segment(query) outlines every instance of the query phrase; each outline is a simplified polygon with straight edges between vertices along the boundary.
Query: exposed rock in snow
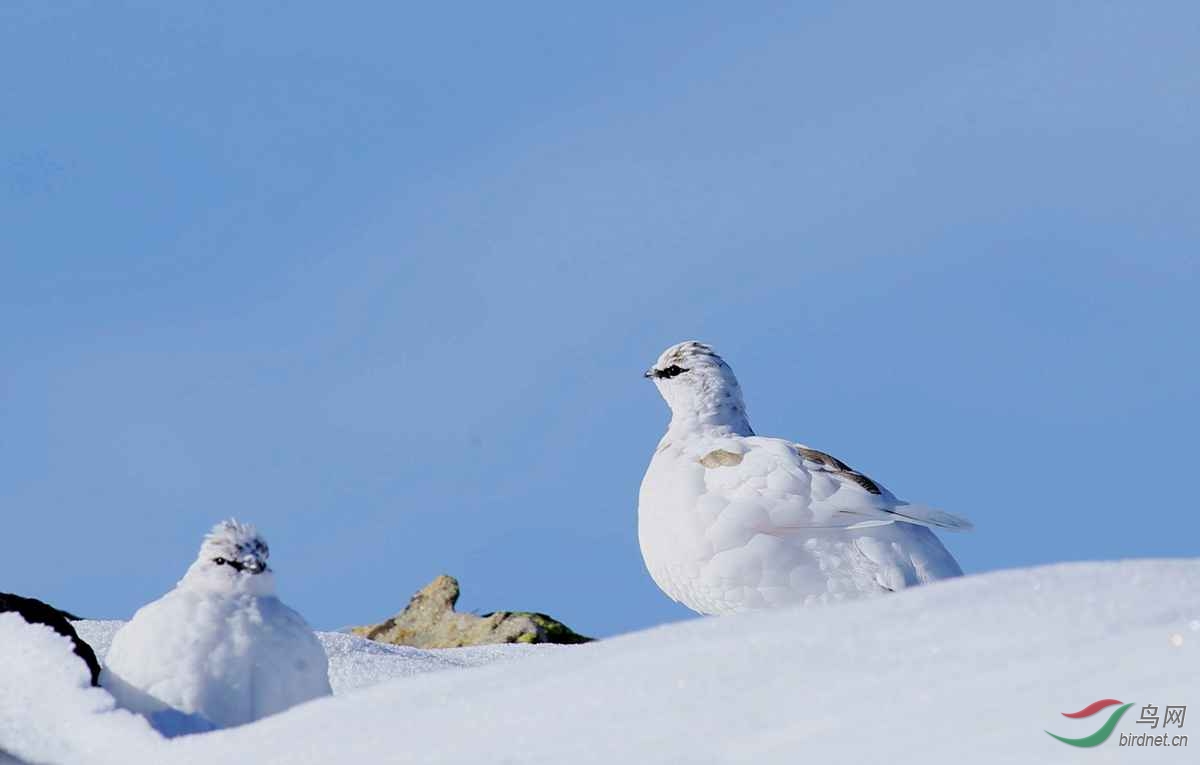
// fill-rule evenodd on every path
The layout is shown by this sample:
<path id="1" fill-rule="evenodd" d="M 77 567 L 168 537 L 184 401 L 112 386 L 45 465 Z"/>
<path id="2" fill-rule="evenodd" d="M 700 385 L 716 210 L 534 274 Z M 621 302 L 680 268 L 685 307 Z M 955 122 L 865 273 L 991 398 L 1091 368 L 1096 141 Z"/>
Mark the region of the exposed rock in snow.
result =
<path id="1" fill-rule="evenodd" d="M 531 612 L 497 612 L 480 616 L 454 611 L 460 592 L 458 580 L 442 574 L 415 594 L 402 612 L 378 624 L 352 628 L 352 633 L 378 642 L 424 648 L 448 648 L 477 645 L 512 643 L 541 643 L 574 644 L 589 642 L 590 638 L 577 634 L 565 625 L 544 614 Z"/>
<path id="2" fill-rule="evenodd" d="M 143 718 L 115 708 L 114 699 L 104 690 L 92 686 L 89 669 L 75 654 L 72 641 L 44 625 L 26 623 L 17 613 L 0 613 L 0 750 L 18 761 L 81 764 L 126 761 L 151 762 L 152 753 L 162 741 Z"/>
<path id="3" fill-rule="evenodd" d="M 12 612 L 20 614 L 25 621 L 32 624 L 44 624 L 72 641 L 74 652 L 88 667 L 91 679 L 91 685 L 98 686 L 100 667 L 92 647 L 78 636 L 70 621 L 80 618 L 56 608 L 40 600 L 7 593 L 0 593 L 0 612 Z"/>

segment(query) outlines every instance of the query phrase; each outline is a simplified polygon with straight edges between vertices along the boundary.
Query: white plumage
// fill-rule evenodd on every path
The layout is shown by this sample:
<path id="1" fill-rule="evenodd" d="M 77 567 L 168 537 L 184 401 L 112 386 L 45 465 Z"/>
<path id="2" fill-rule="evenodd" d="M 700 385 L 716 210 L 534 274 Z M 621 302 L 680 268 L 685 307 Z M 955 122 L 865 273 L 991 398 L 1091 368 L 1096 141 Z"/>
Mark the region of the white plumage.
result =
<path id="1" fill-rule="evenodd" d="M 645 563 L 655 582 L 668 596 L 703 614 L 721 614 L 874 595 L 962 574 L 960 567 L 927 526 L 964 530 L 971 525 L 957 516 L 901 501 L 884 487 L 827 454 L 783 439 L 756 436 L 749 425 L 739 385 L 728 365 L 708 346 L 691 340 L 668 348 L 648 372 L 673 414 L 642 482 L 639 500 L 639 540 Z"/>
<path id="2" fill-rule="evenodd" d="M 284 710 L 294 705 L 331 693 L 326 653 L 303 617 L 276 598 L 272 571 L 267 564 L 269 548 L 253 526 L 231 520 L 218 523 L 204 539 L 198 557 L 172 591 L 140 609 L 114 637 L 107 659 L 102 683 L 123 706 L 150 716 L 158 727 L 197 730 L 196 716 L 220 727 L 240 725 Z M 181 726 L 178 719 L 191 720 Z"/>

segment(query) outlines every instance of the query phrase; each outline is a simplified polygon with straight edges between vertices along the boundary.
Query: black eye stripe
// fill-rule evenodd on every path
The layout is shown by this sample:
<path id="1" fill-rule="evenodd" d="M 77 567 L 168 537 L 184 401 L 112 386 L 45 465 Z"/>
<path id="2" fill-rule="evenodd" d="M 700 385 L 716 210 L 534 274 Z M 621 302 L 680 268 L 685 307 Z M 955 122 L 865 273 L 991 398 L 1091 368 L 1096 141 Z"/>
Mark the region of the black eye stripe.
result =
<path id="1" fill-rule="evenodd" d="M 674 364 L 662 370 L 655 370 L 653 374 L 657 379 L 669 379 L 677 376 L 689 370 Z"/>
<path id="2" fill-rule="evenodd" d="M 237 561 L 226 559 L 222 557 L 213 558 L 213 562 L 219 565 L 228 565 L 239 572 L 245 569 L 245 565 Z"/>

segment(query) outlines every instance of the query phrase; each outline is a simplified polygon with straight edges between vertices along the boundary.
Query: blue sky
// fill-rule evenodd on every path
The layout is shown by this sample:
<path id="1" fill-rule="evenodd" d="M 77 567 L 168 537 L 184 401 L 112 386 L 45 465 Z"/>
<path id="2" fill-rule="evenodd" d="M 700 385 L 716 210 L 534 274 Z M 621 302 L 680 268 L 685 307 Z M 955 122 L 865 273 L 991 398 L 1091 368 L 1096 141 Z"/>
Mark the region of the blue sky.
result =
<path id="1" fill-rule="evenodd" d="M 618 4 L 569 9 L 553 3 L 451 9 L 389 3 L 198 4 L 6 2 L 0 10 L 0 504 L 5 514 L 0 586 L 96 617 L 125 617 L 175 583 L 212 522 L 231 515 L 258 523 L 270 540 L 282 596 L 322 629 L 376 620 L 399 609 L 415 589 L 443 571 L 461 578 L 464 609 L 540 609 L 601 637 L 686 617 L 645 575 L 636 541 L 636 496 L 642 474 L 668 413 L 640 372 L 670 343 L 695 337 L 715 344 L 739 374 L 756 429 L 828 450 L 908 498 L 972 517 L 978 531 L 943 538 L 969 573 L 1064 560 L 1195 555 L 1200 526 L 1191 489 L 1196 452 L 1200 249 L 1200 8 L 1192 4 L 1008 3 L 985 9 L 956 3 Z"/>

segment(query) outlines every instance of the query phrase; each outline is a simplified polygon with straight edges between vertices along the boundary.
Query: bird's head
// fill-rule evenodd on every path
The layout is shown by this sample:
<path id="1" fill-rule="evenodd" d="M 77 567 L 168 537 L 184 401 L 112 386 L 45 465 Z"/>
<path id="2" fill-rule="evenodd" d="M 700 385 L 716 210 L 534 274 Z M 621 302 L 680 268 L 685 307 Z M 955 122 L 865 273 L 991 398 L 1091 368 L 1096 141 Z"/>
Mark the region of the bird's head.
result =
<path id="1" fill-rule="evenodd" d="M 750 432 L 740 386 L 729 365 L 708 345 L 695 341 L 685 341 L 669 347 L 643 375 L 652 380 L 672 411 L 672 425 L 723 426 L 747 436 Z"/>
<path id="2" fill-rule="evenodd" d="M 186 579 L 225 589 L 244 591 L 265 592 L 272 589 L 272 572 L 268 565 L 269 548 L 265 540 L 253 525 L 230 519 L 216 524 L 203 540 L 196 560 L 189 569 Z"/>

